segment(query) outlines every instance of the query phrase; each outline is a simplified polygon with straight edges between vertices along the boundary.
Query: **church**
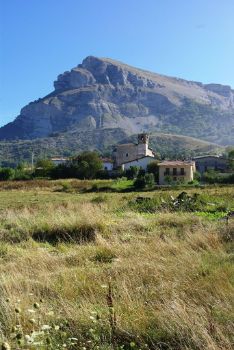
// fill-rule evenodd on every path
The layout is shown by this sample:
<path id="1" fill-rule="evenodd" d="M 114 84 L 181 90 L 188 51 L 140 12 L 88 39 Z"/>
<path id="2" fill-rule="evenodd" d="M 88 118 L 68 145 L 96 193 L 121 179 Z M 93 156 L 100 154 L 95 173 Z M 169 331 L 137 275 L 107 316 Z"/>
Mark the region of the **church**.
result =
<path id="1" fill-rule="evenodd" d="M 148 163 L 154 160 L 154 152 L 149 147 L 149 134 L 143 133 L 138 135 L 138 144 L 130 143 L 126 144 L 122 144 L 115 146 L 114 150 L 112 155 L 114 163 L 114 170 L 121 167 L 124 171 L 132 166 L 138 166 L 146 169 Z"/>

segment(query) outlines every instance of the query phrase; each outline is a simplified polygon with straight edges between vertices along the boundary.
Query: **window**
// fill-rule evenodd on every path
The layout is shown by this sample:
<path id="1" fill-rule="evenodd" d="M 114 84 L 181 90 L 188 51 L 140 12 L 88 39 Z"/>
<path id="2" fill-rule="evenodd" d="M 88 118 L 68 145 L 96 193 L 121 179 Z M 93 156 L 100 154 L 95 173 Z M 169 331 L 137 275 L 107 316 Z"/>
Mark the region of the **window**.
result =
<path id="1" fill-rule="evenodd" d="M 168 168 L 166 168 L 165 175 L 170 175 L 170 169 Z"/>
<path id="2" fill-rule="evenodd" d="M 173 175 L 177 175 L 177 168 L 173 168 Z"/>
<path id="3" fill-rule="evenodd" d="M 128 155 L 130 154 L 126 153 L 126 157 L 128 157 Z"/>
<path id="4" fill-rule="evenodd" d="M 185 173 L 184 168 L 181 168 L 180 171 L 181 175 L 185 175 Z"/>

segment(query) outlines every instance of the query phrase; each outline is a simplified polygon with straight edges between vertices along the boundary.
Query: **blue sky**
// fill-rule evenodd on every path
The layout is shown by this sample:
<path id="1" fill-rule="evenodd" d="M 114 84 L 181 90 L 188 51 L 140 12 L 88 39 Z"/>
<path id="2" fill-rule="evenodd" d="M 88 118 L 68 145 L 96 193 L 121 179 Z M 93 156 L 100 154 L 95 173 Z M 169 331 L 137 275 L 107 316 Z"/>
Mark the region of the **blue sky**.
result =
<path id="1" fill-rule="evenodd" d="M 90 54 L 101 57 L 110 57 L 138 67 L 164 74 L 207 83 L 213 82 L 231 85 L 234 89 L 234 0 L 0 0 L 0 126 L 14 119 L 19 113 L 21 108 L 28 103 L 53 91 L 53 82 L 59 74 L 74 67 Z"/>

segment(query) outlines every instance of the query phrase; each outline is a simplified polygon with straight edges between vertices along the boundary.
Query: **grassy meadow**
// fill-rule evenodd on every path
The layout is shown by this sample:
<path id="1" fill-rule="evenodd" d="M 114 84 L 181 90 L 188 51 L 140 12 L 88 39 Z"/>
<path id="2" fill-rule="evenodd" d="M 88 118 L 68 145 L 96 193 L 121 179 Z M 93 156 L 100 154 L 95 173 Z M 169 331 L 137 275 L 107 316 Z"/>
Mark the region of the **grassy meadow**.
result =
<path id="1" fill-rule="evenodd" d="M 234 209 L 234 186 L 194 188 L 157 189 L 146 192 L 131 192 L 131 183 L 124 181 L 87 181 L 71 180 L 51 181 L 39 180 L 26 182 L 0 182 L 0 338 L 3 350 L 14 349 L 141 349 L 216 350 L 233 348 L 234 335 L 234 287 L 233 248 L 234 218 L 226 219 L 227 214 Z M 178 195 L 184 190 L 189 195 L 179 200 Z"/>

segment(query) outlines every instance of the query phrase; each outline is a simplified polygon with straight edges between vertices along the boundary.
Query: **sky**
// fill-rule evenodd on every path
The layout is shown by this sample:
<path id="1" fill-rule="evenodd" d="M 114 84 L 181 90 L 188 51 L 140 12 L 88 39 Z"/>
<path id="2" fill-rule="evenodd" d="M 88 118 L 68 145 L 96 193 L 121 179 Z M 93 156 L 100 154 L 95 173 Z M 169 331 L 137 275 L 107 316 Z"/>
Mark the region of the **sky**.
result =
<path id="1" fill-rule="evenodd" d="M 58 75 L 74 67 L 89 55 L 113 58 L 134 66 L 166 75 L 207 83 L 220 83 L 234 87 L 234 0 L 0 0 L 0 126 L 14 120 L 25 105 L 53 91 L 53 82 Z"/>

